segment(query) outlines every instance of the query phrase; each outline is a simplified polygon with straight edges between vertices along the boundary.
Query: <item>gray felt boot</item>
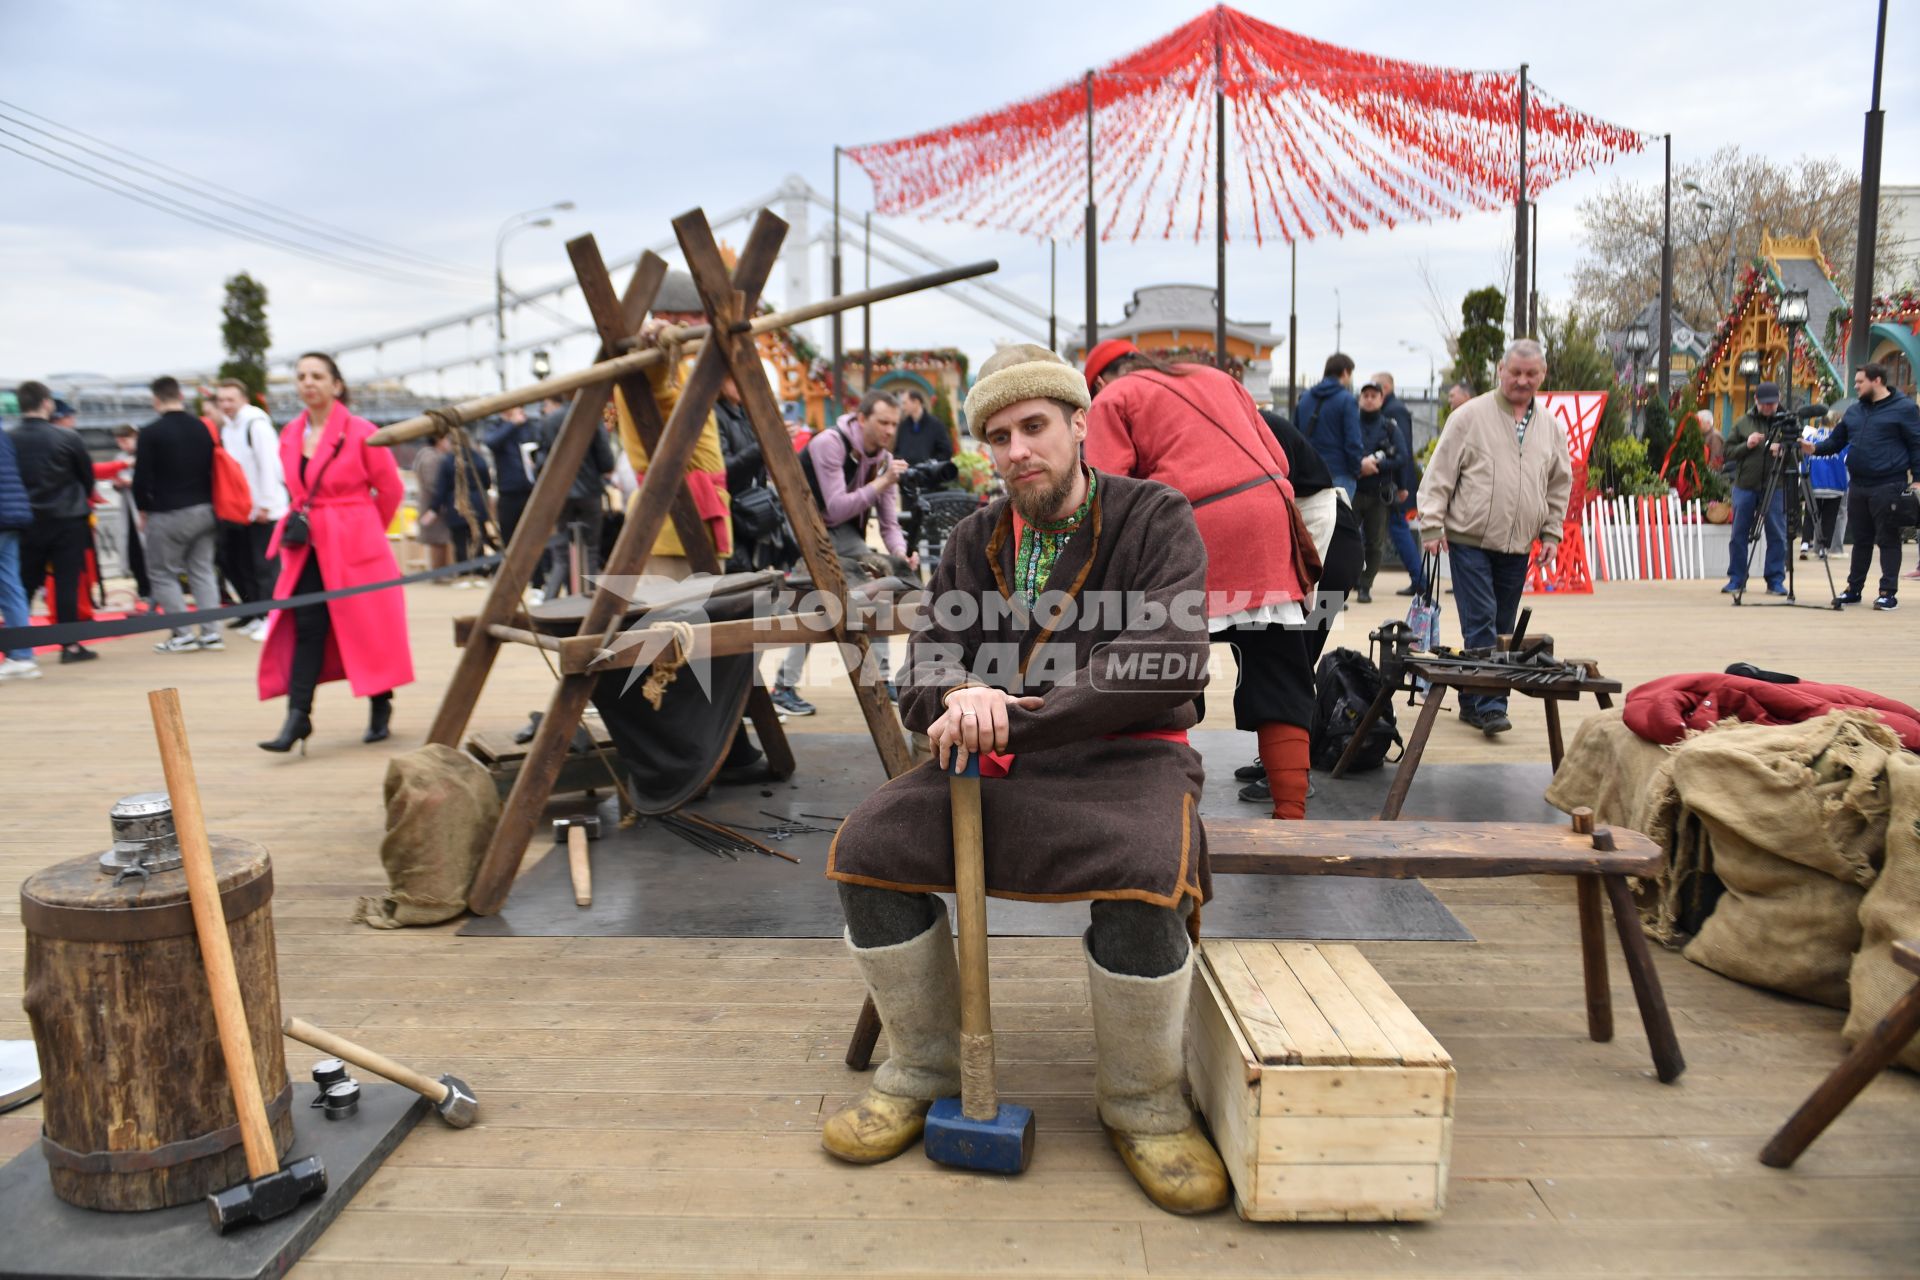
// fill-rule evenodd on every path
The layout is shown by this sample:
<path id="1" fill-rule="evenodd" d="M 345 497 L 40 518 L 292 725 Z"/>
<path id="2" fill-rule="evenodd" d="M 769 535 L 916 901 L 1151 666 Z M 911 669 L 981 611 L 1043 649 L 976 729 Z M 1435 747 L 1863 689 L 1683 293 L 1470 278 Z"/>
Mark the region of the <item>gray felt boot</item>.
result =
<path id="1" fill-rule="evenodd" d="M 1191 949 L 1183 965 L 1170 975 L 1148 978 L 1112 973 L 1087 954 L 1097 1057 L 1096 1096 L 1100 1118 L 1123 1162 L 1153 1202 L 1170 1212 L 1193 1215 L 1226 1205 L 1232 1192 L 1222 1161 L 1200 1129 L 1181 1091 L 1185 1079 L 1184 1032 L 1193 976 Z"/>
<path id="2" fill-rule="evenodd" d="M 936 921 L 923 934 L 898 945 L 874 948 L 851 948 L 873 997 L 888 1039 L 889 1056 L 876 1070 L 872 1087 L 858 1100 L 829 1119 L 823 1128 L 822 1145 L 830 1154 L 853 1163 L 877 1163 L 899 1154 L 922 1136 L 925 1115 L 933 1099 L 959 1093 L 959 994 L 956 955 L 944 907 Z"/>

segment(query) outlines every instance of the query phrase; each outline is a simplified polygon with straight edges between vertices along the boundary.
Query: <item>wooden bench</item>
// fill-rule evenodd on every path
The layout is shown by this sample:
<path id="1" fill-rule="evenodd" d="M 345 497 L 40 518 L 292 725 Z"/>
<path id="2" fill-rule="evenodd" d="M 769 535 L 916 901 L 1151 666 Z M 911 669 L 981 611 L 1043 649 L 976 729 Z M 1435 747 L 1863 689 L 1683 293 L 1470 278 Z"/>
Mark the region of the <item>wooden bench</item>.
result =
<path id="1" fill-rule="evenodd" d="M 1626 878 L 1655 878 L 1665 869 L 1663 852 L 1643 834 L 1594 829 L 1589 809 L 1575 812 L 1572 826 L 1532 823 L 1395 822 L 1246 819 L 1205 821 L 1209 860 L 1214 874 L 1331 875 L 1382 878 L 1486 878 L 1519 875 L 1562 875 L 1575 877 L 1589 1032 L 1595 1042 L 1611 1041 L 1614 1029 L 1601 902 L 1603 894 L 1609 903 L 1659 1081 L 1670 1084 L 1684 1072 L 1685 1064 Z M 880 1027 L 869 1001 L 856 1025 L 845 1060 L 855 1071 L 867 1068 Z"/>
<path id="2" fill-rule="evenodd" d="M 1758 1157 L 1768 1167 L 1789 1168 L 1799 1156 L 1920 1031 L 1920 981 L 1899 998 L 1779 1130 Z M 1901 967 L 1920 976 L 1920 939 L 1892 942 L 1892 959 Z"/>
<path id="3" fill-rule="evenodd" d="M 1437 1218 L 1444 1207 L 1456 1076 L 1449 1056 L 1354 946 L 1290 942 L 1209 940 L 1201 943 L 1188 1019 L 1188 1079 L 1235 1187 L 1239 1216 L 1255 1221 L 1404 1221 Z"/>

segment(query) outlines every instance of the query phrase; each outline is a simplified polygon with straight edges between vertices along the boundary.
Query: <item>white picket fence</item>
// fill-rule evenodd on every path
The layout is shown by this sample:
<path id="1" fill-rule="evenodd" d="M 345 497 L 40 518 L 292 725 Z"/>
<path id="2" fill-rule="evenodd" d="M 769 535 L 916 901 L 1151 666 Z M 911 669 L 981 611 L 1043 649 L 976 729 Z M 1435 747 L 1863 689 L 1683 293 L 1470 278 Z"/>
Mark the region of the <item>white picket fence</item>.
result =
<path id="1" fill-rule="evenodd" d="M 1718 576 L 1715 567 L 1709 565 L 1704 504 L 1701 500 L 1683 500 L 1671 492 L 1661 496 L 1593 497 L 1586 508 L 1583 528 L 1589 565 L 1594 582 L 1617 581 L 1700 579 Z"/>

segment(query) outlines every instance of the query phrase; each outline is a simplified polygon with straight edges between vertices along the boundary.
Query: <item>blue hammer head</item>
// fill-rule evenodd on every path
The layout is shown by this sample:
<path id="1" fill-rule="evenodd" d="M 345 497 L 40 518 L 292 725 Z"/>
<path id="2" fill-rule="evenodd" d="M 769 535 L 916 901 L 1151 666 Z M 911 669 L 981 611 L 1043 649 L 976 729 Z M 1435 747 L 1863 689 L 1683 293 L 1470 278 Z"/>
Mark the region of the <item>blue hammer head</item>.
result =
<path id="1" fill-rule="evenodd" d="M 1017 1174 L 1028 1168 L 1034 1148 L 1034 1115 L 1029 1107 L 999 1102 L 993 1117 L 981 1121 L 965 1115 L 961 1097 L 949 1097 L 936 1100 L 927 1114 L 923 1142 L 927 1157 L 937 1163 L 978 1172 Z"/>

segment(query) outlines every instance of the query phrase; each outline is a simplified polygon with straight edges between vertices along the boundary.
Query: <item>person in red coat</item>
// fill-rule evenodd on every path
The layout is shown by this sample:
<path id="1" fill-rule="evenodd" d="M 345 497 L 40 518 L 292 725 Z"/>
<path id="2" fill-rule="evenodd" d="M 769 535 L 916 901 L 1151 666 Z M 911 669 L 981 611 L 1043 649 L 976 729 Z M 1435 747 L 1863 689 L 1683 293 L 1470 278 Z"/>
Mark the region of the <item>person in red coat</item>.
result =
<path id="1" fill-rule="evenodd" d="M 385 533 L 404 496 L 398 467 L 390 450 L 367 443 L 375 425 L 348 412 L 346 388 L 334 360 L 321 353 L 307 353 L 296 363 L 296 389 L 306 410 L 281 430 L 280 451 L 290 499 L 289 513 L 276 526 L 266 557 L 281 557 L 275 599 L 390 580 L 400 573 Z M 318 683 L 346 678 L 354 695 L 371 698 L 369 726 L 363 740 L 371 744 L 388 738 L 394 688 L 414 679 L 403 590 L 395 587 L 272 613 L 262 650 L 258 681 L 261 700 L 287 695 L 287 716 L 277 738 L 259 743 L 261 749 L 284 753 L 310 736 L 312 701 Z M 304 516 L 310 535 L 303 546 L 286 541 L 287 525 L 297 515 Z"/>
<path id="2" fill-rule="evenodd" d="M 1094 400 L 1086 421 L 1085 460 L 1096 469 L 1163 482 L 1188 497 L 1207 553 L 1207 613 L 1210 633 L 1234 644 L 1242 675 L 1233 697 L 1237 727 L 1255 732 L 1273 796 L 1274 818 L 1304 818 L 1309 776 L 1309 733 L 1314 707 L 1312 662 L 1306 641 L 1307 607 L 1320 565 L 1295 508 L 1287 460 L 1240 380 L 1207 365 L 1168 365 L 1119 338 L 1100 343 L 1089 352 L 1084 372 Z"/>

